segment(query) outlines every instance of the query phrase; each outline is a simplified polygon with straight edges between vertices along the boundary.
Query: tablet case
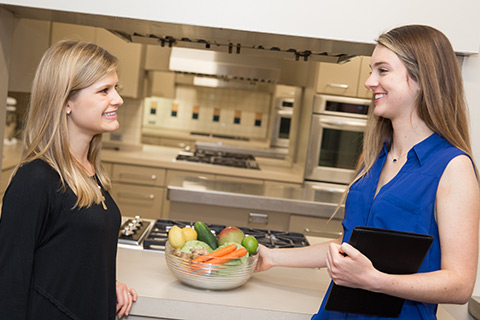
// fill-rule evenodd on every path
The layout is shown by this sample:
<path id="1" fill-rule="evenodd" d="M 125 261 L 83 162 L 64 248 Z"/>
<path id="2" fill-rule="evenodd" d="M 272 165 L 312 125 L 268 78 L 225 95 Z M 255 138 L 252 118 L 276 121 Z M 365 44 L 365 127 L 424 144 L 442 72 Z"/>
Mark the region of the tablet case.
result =
<path id="1" fill-rule="evenodd" d="M 368 227 L 354 227 L 349 243 L 369 258 L 376 269 L 383 272 L 391 274 L 411 274 L 417 272 L 434 238 L 433 236 L 421 234 L 397 231 Z M 403 299 L 380 293 L 373 292 L 361 289 L 345 287 L 333 284 L 325 306 L 325 310 L 388 317 L 399 317 L 405 299 Z"/>

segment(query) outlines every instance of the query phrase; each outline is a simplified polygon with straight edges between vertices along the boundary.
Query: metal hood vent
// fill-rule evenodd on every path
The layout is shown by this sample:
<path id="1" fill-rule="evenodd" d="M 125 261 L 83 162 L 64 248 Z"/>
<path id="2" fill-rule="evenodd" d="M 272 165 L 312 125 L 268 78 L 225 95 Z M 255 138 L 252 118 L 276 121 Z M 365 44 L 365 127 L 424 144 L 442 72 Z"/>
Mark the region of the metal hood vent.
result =
<path id="1" fill-rule="evenodd" d="M 244 81 L 254 84 L 259 83 L 271 84 L 277 82 L 280 77 L 280 66 L 275 59 L 271 59 L 264 57 L 237 55 L 205 50 L 180 48 L 174 47 L 171 51 L 169 67 L 172 71 L 196 76 L 193 84 L 220 87 L 229 87 L 230 82 L 234 87 Z"/>
<path id="2" fill-rule="evenodd" d="M 234 55 L 241 55 L 260 56 L 300 61 L 317 61 L 337 63 L 341 63 L 355 56 L 363 55 L 368 56 L 373 52 L 374 44 L 363 43 L 278 34 L 188 25 L 129 18 L 43 9 L 13 5 L 3 5 L 4 8 L 11 11 L 18 17 L 77 24 L 104 28 L 127 40 L 132 42 L 174 47 L 178 47 L 216 51 Z"/>

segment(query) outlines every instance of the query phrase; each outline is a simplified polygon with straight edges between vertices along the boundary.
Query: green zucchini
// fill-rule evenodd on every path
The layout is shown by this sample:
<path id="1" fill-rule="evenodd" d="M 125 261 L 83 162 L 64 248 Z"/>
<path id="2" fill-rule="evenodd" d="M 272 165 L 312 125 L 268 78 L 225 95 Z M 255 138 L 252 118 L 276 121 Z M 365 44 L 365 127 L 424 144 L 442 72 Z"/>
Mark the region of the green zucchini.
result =
<path id="1" fill-rule="evenodd" d="M 213 250 L 217 249 L 218 245 L 217 239 L 216 238 L 212 233 L 208 227 L 202 222 L 198 221 L 194 223 L 194 228 L 197 233 L 197 240 L 202 241 L 208 244 Z"/>

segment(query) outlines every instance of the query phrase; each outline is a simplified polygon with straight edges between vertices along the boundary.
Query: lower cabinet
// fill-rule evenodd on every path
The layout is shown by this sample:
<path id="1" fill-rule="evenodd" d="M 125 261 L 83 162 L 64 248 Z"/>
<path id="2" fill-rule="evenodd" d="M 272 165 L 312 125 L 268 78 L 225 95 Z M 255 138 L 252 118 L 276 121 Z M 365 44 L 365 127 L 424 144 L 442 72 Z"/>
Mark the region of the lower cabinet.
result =
<path id="1" fill-rule="evenodd" d="M 164 198 L 166 193 L 165 184 L 165 178 L 166 170 L 160 168 L 121 164 L 111 163 L 103 164 L 107 170 L 111 170 L 112 178 L 112 187 L 111 194 L 118 206 L 123 216 L 134 216 L 138 215 L 143 218 L 156 219 L 162 218 Z"/>
<path id="2" fill-rule="evenodd" d="M 342 235 L 343 229 L 341 224 L 343 220 L 334 219 L 322 218 L 318 217 L 295 215 L 290 215 L 289 230 L 291 232 L 297 232 L 312 236 L 332 238 L 337 238 Z"/>
<path id="3" fill-rule="evenodd" d="M 123 216 L 129 216 L 133 217 L 137 215 L 141 216 L 142 218 L 155 219 L 162 218 L 162 210 L 163 200 L 165 192 L 165 188 L 159 188 L 119 183 L 112 183 L 112 190 L 111 194 L 120 210 Z"/>

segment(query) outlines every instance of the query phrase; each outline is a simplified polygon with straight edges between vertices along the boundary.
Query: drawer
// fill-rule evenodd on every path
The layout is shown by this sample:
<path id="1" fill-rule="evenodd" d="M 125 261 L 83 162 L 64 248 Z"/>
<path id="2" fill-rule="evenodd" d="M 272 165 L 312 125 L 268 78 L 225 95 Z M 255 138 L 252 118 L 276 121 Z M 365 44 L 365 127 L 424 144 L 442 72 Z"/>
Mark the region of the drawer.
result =
<path id="1" fill-rule="evenodd" d="M 290 224 L 289 231 L 302 233 L 306 235 L 316 236 L 321 237 L 336 238 L 340 237 L 343 231 L 342 222 L 341 220 L 335 219 L 330 220 L 330 222 L 328 218 L 321 218 L 317 217 L 294 215 L 290 215 Z"/>
<path id="2" fill-rule="evenodd" d="M 134 216 L 138 215 L 143 218 L 158 219 L 162 217 L 162 208 L 165 189 L 157 187 L 150 187 L 117 183 L 113 183 L 112 186 L 111 194 L 120 209 L 122 216 Z"/>
<path id="3" fill-rule="evenodd" d="M 159 186 L 164 186 L 166 171 L 165 169 L 156 168 L 152 167 L 147 167 L 127 165 L 113 164 L 112 180 L 115 182 L 126 182 L 134 184 L 144 185 Z"/>

